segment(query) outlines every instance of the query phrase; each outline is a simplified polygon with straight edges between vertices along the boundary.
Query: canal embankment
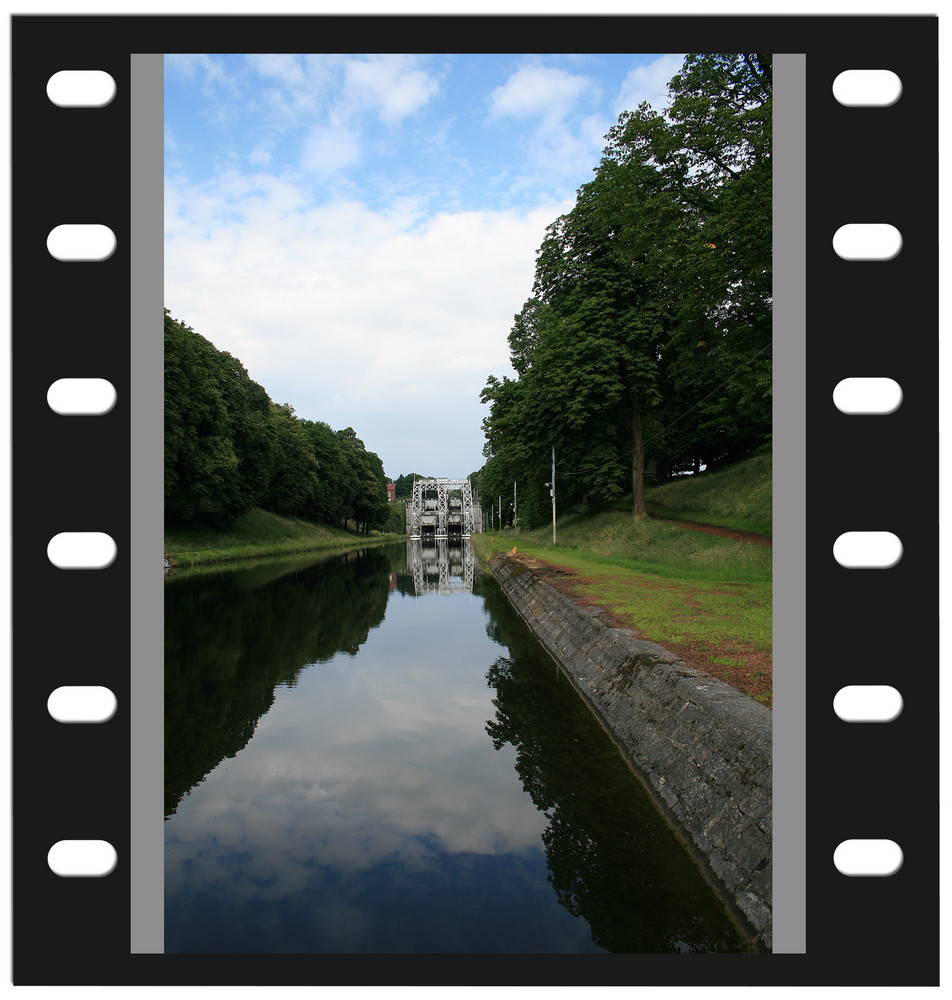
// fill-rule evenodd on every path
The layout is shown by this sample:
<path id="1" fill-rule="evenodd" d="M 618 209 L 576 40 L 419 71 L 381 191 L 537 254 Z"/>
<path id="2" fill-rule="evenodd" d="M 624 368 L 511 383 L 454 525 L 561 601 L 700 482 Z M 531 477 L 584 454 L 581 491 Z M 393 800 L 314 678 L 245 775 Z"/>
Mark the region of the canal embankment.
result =
<path id="1" fill-rule="evenodd" d="M 694 667 L 660 645 L 602 621 L 598 609 L 575 602 L 509 553 L 495 552 L 487 562 L 510 602 L 586 701 L 736 920 L 758 947 L 770 950 L 772 935 L 772 715 L 766 707 L 722 681 Z"/>
<path id="2" fill-rule="evenodd" d="M 245 563 L 250 560 L 313 554 L 331 554 L 381 544 L 387 544 L 400 539 L 402 535 L 375 531 L 366 533 L 283 516 L 254 508 L 226 528 L 216 523 L 196 518 L 192 523 L 166 526 L 164 543 L 166 569 L 225 564 Z"/>

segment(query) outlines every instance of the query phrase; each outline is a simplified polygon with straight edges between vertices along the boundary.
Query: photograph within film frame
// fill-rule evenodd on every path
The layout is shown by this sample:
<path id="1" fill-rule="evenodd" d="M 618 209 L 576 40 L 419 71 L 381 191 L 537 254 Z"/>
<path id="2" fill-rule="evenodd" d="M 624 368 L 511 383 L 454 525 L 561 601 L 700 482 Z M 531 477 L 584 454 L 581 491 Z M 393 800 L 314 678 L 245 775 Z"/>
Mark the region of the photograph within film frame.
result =
<path id="1" fill-rule="evenodd" d="M 15 984 L 187 984 L 930 985 L 938 983 L 938 216 L 937 19 L 929 17 L 434 17 L 21 17 L 12 18 L 13 450 L 13 935 Z M 503 38 L 510 52 L 602 52 L 607 46 L 649 52 L 773 52 L 775 61 L 774 175 L 775 684 L 774 717 L 774 953 L 723 955 L 176 955 L 162 953 L 162 716 L 162 582 L 157 569 L 162 536 L 162 56 L 173 52 L 372 52 L 441 51 L 495 52 Z M 891 686 L 903 697 L 899 717 L 877 724 L 848 722 L 833 709 L 838 693 L 856 685 Z M 69 725 L 55 719 L 50 696 L 66 686 L 105 687 L 116 700 L 101 725 Z M 47 92 L 55 73 L 78 69 L 103 71 L 116 87 L 101 107 L 60 107 Z M 891 413 L 848 412 L 833 394 L 849 378 L 890 378 L 901 388 L 901 405 Z M 840 846 L 866 840 L 898 844 L 902 865 L 887 875 L 846 874 L 833 863 Z M 901 541 L 901 559 L 884 569 L 843 565 L 839 550 L 857 532 L 890 532 Z M 873 107 L 833 87 L 850 70 L 888 70 L 901 81 L 901 97 Z M 70 378 L 104 379 L 115 391 L 94 417 L 55 408 L 55 383 Z M 877 261 L 842 249 L 849 225 L 890 226 L 901 235 L 900 249 Z M 76 261 L 55 243 L 57 226 L 106 226 L 101 260 Z M 100 878 L 58 875 L 57 850 L 73 841 L 100 841 Z M 57 557 L 57 539 L 70 532 L 97 533 L 99 569 L 72 569 Z"/>

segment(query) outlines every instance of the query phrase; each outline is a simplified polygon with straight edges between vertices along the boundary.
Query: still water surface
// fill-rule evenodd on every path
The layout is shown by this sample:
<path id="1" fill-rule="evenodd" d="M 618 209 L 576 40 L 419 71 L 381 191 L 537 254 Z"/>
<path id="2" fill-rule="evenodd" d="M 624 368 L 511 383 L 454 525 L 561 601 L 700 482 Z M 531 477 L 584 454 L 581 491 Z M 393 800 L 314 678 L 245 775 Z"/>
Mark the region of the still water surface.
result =
<path id="1" fill-rule="evenodd" d="M 236 572 L 174 576 L 166 584 L 166 951 L 217 953 L 532 953 L 740 951 L 744 946 L 715 898 L 577 694 L 512 609 L 492 577 L 475 571 L 468 541 L 463 549 L 420 550 L 409 543 L 372 549 L 308 565 L 275 563 Z"/>

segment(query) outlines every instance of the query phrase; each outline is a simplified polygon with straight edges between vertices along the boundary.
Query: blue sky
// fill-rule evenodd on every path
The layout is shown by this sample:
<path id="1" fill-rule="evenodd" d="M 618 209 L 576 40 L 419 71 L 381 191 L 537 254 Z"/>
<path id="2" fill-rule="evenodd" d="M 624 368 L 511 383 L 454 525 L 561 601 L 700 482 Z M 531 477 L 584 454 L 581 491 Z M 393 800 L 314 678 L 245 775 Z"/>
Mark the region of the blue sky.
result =
<path id="1" fill-rule="evenodd" d="M 510 375 L 507 338 L 514 317 L 531 293 L 535 256 L 548 224 L 573 206 L 576 189 L 593 176 L 607 133 L 620 112 L 646 100 L 660 106 L 683 57 L 669 54 L 397 55 L 176 54 L 165 58 L 165 303 L 174 315 L 238 358 L 276 403 L 290 403 L 301 417 L 325 421 L 336 429 L 352 426 L 392 477 L 409 472 L 462 477 L 483 465 L 480 392 L 489 374 Z"/>

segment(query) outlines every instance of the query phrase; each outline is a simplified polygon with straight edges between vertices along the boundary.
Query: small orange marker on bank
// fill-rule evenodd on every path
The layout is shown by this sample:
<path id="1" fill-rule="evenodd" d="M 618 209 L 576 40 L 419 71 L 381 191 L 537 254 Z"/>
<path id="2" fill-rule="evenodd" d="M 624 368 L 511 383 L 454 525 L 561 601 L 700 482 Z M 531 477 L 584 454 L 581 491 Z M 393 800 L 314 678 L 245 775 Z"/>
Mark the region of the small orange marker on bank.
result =
<path id="1" fill-rule="evenodd" d="M 517 548 L 515 545 L 512 550 L 513 553 L 515 554 L 517 550 Z"/>

